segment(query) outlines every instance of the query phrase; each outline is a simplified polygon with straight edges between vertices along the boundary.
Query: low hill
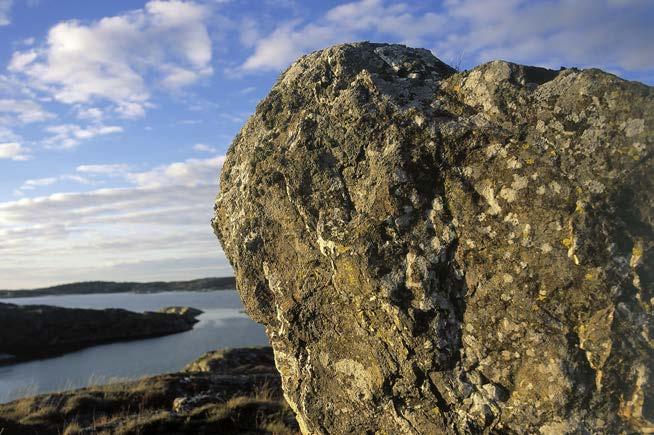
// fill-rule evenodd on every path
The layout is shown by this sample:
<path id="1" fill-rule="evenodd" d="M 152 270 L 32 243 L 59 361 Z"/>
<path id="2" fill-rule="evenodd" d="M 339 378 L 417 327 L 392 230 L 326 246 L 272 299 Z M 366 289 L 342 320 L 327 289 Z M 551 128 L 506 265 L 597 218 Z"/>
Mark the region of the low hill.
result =
<path id="1" fill-rule="evenodd" d="M 139 282 L 118 282 L 96 281 L 73 283 L 49 287 L 35 289 L 11 290 L 0 290 L 0 298 L 9 298 L 43 296 L 60 295 L 85 294 L 120 293 L 150 293 L 176 291 L 206 291 L 235 289 L 235 281 L 234 277 L 221 277 L 217 278 L 206 278 L 186 281 L 137 283 Z"/>

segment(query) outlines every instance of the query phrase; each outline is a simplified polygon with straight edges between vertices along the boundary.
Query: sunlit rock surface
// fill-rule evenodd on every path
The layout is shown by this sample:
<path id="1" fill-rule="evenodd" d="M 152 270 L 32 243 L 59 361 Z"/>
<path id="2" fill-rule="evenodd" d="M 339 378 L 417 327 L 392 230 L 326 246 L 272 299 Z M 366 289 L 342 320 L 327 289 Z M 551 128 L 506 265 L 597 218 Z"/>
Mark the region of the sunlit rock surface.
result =
<path id="1" fill-rule="evenodd" d="M 556 434 L 569 433 L 615 433 L 653 429 L 654 413 L 652 326 L 653 283 L 652 238 L 654 95 L 652 88 L 597 70 L 548 70 L 496 61 L 459 74 L 427 51 L 395 45 L 361 43 L 336 46 L 301 58 L 284 73 L 236 138 L 224 164 L 213 226 L 237 274 L 237 285 L 250 315 L 267 327 L 286 396 L 306 433 L 478 433 L 482 431 Z"/>

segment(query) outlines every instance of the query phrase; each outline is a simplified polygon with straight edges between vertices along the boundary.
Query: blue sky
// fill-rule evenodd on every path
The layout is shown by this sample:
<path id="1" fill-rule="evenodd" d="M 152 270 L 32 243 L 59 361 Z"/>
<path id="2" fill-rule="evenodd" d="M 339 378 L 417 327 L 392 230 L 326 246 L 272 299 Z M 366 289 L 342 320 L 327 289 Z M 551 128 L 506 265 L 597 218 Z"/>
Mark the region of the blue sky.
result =
<path id="1" fill-rule="evenodd" d="M 332 1 L 262 0 L 160 0 L 144 1 L 0 0 L 0 267 L 0 288 L 23 288 L 80 280 L 163 280 L 232 275 L 231 270 L 208 226 L 222 158 L 235 134 L 284 68 L 300 55 L 336 43 L 358 40 L 402 43 L 428 48 L 444 61 L 466 69 L 495 58 L 555 68 L 562 66 L 599 67 L 628 79 L 654 84 L 654 2 L 647 0 L 487 0 L 402 1 L 384 0 Z"/>

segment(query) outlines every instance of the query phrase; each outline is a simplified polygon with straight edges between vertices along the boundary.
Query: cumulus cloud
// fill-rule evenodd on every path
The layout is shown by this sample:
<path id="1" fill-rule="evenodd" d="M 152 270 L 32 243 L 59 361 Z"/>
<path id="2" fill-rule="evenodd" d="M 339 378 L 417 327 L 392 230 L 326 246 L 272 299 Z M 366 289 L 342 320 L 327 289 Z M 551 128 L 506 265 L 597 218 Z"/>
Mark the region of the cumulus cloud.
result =
<path id="1" fill-rule="evenodd" d="M 0 160 L 4 159 L 8 159 L 16 161 L 23 161 L 28 160 L 32 157 L 29 154 L 30 150 L 27 148 L 16 142 L 9 142 L 7 143 L 0 143 Z"/>
<path id="2" fill-rule="evenodd" d="M 86 279 L 161 279 L 178 279 L 232 274 L 228 263 L 222 254 L 209 226 L 213 202 L 217 189 L 217 176 L 224 158 L 220 156 L 206 159 L 195 159 L 158 166 L 149 171 L 129 172 L 128 165 L 84 165 L 77 168 L 82 177 L 121 173 L 124 180 L 129 183 L 128 187 L 97 189 L 84 192 L 60 193 L 0 203 L 0 253 L 5 259 L 0 266 L 3 285 L 12 288 L 37 286 L 59 282 Z M 61 180 L 59 176 L 52 179 L 31 180 L 31 184 L 51 187 Z"/>
<path id="3" fill-rule="evenodd" d="M 142 117 L 147 109 L 151 95 L 150 83 L 155 82 L 164 88 L 176 90 L 194 83 L 201 78 L 211 75 L 212 46 L 207 27 L 209 13 L 206 7 L 195 2 L 176 0 L 151 0 L 142 9 L 88 23 L 73 20 L 59 23 L 49 30 L 46 43 L 41 46 L 13 53 L 8 67 L 10 71 L 23 75 L 34 88 L 51 94 L 57 101 L 68 104 L 88 103 L 97 100 L 110 101 L 119 115 L 128 118 Z"/>
<path id="4" fill-rule="evenodd" d="M 244 71 L 277 70 L 284 68 L 300 55 L 336 43 L 370 38 L 432 48 L 438 57 L 451 62 L 463 56 L 470 65 L 496 58 L 548 66 L 596 66 L 608 69 L 630 71 L 654 71 L 654 28 L 651 24 L 651 18 L 654 14 L 654 3 L 648 0 L 550 0 L 546 1 L 518 0 L 446 0 L 438 10 L 427 11 L 425 5 L 417 7 L 385 0 L 360 0 L 336 6 L 314 21 L 306 22 L 298 20 L 282 23 L 269 34 L 258 35 L 247 32 L 248 38 L 242 38 L 244 46 L 254 46 L 254 51 L 240 67 Z"/>

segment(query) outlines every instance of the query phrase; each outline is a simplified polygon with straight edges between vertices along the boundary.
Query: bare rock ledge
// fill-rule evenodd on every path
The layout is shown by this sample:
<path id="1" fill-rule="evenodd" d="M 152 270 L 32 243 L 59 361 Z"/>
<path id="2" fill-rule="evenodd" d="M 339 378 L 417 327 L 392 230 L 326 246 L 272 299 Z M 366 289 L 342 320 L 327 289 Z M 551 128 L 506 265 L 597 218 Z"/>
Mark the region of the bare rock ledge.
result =
<path id="1" fill-rule="evenodd" d="M 303 432 L 312 434 L 343 433 L 628 433 L 654 431 L 653 334 L 653 196 L 654 89 L 595 69 L 554 71 L 495 61 L 458 74 L 426 50 L 396 45 L 357 43 L 336 46 L 302 57 L 284 73 L 233 142 L 223 167 L 213 226 L 236 272 L 237 284 L 249 314 L 267 327 L 287 400 L 297 414 Z"/>

